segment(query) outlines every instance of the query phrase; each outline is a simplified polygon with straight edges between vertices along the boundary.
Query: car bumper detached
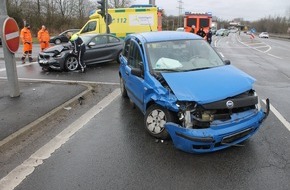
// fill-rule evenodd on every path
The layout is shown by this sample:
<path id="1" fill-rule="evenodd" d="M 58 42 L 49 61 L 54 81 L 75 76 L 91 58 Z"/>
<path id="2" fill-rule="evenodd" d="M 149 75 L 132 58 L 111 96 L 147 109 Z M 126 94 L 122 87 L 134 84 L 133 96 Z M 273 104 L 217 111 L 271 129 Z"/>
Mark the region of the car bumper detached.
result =
<path id="1" fill-rule="evenodd" d="M 246 140 L 252 136 L 259 128 L 264 119 L 268 116 L 270 108 L 270 104 L 268 98 L 266 101 L 266 108 L 265 112 L 261 110 L 250 116 L 242 119 L 234 118 L 229 122 L 225 124 L 213 125 L 208 128 L 204 129 L 199 129 L 185 128 L 175 123 L 169 122 L 164 125 L 166 129 L 170 135 L 175 147 L 183 151 L 190 153 L 203 153 L 212 152 L 227 148 L 233 146 Z"/>

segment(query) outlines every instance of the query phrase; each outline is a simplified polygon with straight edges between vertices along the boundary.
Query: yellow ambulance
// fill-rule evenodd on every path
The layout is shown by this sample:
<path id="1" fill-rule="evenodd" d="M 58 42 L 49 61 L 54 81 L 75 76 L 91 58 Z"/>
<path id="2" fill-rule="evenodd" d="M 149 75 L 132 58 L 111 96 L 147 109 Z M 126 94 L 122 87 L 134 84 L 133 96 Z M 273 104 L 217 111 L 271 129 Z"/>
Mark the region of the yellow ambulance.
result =
<path id="1" fill-rule="evenodd" d="M 133 33 L 162 30 L 162 24 L 161 15 L 162 17 L 161 11 L 159 11 L 157 7 L 131 7 L 133 8 L 128 8 L 108 9 L 108 14 L 112 15 L 111 16 L 111 24 L 109 25 L 109 29 L 110 33 L 118 37 L 123 38 L 127 35 Z M 78 33 L 80 34 L 85 33 L 106 33 L 106 26 L 105 19 L 99 14 L 95 10 L 95 13 L 90 16 L 90 20 L 86 23 Z"/>

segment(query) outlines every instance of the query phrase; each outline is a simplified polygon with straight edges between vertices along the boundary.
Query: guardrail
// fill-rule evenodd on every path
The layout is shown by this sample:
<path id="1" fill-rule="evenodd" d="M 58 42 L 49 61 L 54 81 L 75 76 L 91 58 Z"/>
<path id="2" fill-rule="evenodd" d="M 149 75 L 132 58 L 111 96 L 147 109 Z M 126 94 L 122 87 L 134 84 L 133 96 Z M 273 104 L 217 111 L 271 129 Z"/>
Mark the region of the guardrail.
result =
<path id="1" fill-rule="evenodd" d="M 290 34 L 269 34 L 270 37 L 279 38 L 286 39 L 290 40 Z"/>

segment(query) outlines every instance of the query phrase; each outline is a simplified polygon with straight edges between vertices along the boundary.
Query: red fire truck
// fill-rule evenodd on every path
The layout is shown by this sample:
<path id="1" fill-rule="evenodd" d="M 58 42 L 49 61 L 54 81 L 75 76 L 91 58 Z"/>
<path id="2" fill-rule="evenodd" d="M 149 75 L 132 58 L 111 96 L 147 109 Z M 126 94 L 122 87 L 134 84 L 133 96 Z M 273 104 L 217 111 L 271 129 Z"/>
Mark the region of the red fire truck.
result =
<path id="1" fill-rule="evenodd" d="M 184 23 L 184 25 L 185 31 L 190 32 L 192 25 L 195 25 L 195 33 L 198 31 L 200 27 L 204 27 L 203 28 L 206 33 L 208 32 L 210 27 L 211 27 L 212 21 L 212 14 L 208 12 L 202 13 L 185 12 Z"/>

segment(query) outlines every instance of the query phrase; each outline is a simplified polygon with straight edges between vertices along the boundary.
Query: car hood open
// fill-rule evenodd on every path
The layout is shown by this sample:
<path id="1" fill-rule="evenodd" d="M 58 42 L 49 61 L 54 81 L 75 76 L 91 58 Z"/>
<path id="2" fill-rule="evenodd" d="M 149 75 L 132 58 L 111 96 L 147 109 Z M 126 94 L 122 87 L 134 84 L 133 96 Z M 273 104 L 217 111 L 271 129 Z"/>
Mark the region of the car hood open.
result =
<path id="1" fill-rule="evenodd" d="M 237 95 L 251 89 L 255 80 L 254 78 L 245 73 L 230 65 L 226 65 L 228 66 L 223 66 L 201 70 L 187 72 L 161 73 L 166 81 L 179 101 L 194 101 L 198 103 L 203 104 L 213 102 Z"/>

